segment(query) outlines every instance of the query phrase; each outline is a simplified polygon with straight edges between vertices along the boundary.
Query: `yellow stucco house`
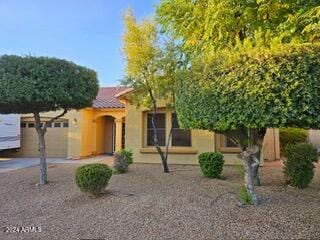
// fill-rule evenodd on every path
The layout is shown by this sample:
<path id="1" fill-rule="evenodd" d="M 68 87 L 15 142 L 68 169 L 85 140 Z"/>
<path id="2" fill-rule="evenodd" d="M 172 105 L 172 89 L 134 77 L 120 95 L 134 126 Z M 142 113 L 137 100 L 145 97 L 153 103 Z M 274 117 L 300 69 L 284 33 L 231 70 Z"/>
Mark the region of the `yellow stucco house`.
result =
<path id="1" fill-rule="evenodd" d="M 69 112 L 62 118 L 54 123 L 49 127 L 46 135 L 47 151 L 47 156 L 72 159 L 79 159 L 102 154 L 110 154 L 124 147 L 133 150 L 135 162 L 154 163 L 160 163 L 160 159 L 155 149 L 152 145 L 152 129 L 150 125 L 150 114 L 146 108 L 138 108 L 125 99 L 126 94 L 130 89 L 123 87 L 108 87 L 101 88 L 96 99 L 93 103 L 92 107 L 76 111 L 74 110 Z M 237 154 L 240 150 L 234 143 L 222 135 L 202 130 L 184 130 L 180 129 L 174 113 L 165 109 L 164 105 L 159 107 L 159 113 L 156 120 L 158 128 L 160 144 L 165 145 L 170 131 L 171 125 L 173 122 L 172 138 L 169 146 L 169 163 L 182 164 L 197 164 L 197 157 L 201 152 L 214 151 L 223 153 L 227 164 L 231 164 L 237 161 Z M 15 157 L 38 157 L 38 141 L 32 116 L 24 114 L 21 118 L 21 148 L 13 152 L 4 153 L 8 156 Z M 273 160 L 280 158 L 279 133 L 277 129 L 268 129 L 264 144 L 263 153 L 264 159 Z M 42 114 L 42 120 L 57 115 L 56 112 Z"/>

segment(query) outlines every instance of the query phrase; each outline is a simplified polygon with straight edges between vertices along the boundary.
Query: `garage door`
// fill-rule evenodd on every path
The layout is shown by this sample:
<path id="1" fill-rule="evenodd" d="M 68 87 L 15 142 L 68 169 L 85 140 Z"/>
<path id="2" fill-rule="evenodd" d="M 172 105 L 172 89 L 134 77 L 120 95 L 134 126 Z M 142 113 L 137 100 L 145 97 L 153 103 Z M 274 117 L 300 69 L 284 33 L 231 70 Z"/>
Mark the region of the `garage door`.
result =
<path id="1" fill-rule="evenodd" d="M 45 136 L 46 142 L 46 149 L 47 157 L 67 157 L 68 143 L 67 139 L 68 133 L 68 122 L 63 120 L 64 121 L 55 122 L 49 127 Z M 38 136 L 36 131 L 34 122 L 30 122 L 22 121 L 21 124 L 21 148 L 15 155 L 22 157 L 39 157 L 38 146 Z"/>

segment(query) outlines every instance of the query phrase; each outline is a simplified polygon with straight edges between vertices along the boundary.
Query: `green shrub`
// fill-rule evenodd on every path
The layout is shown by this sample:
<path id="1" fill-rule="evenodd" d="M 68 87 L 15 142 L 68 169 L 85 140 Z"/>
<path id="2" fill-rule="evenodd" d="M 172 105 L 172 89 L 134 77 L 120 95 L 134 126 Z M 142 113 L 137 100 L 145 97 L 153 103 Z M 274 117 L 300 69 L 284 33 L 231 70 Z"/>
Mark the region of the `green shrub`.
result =
<path id="1" fill-rule="evenodd" d="M 289 144 L 305 143 L 307 140 L 308 135 L 307 130 L 298 128 L 281 128 L 279 129 L 280 139 L 280 147 L 281 155 L 284 155 L 285 153 L 286 146 Z"/>
<path id="2" fill-rule="evenodd" d="M 245 186 L 243 184 L 240 188 L 239 192 L 239 196 L 240 200 L 243 204 L 251 205 L 253 204 L 252 197 L 248 192 Z"/>
<path id="3" fill-rule="evenodd" d="M 221 173 L 223 169 L 224 162 L 224 158 L 222 154 L 213 152 L 206 152 L 199 155 L 199 162 L 201 170 L 204 176 L 211 178 L 220 178 Z"/>
<path id="4" fill-rule="evenodd" d="M 104 189 L 107 185 L 112 175 L 112 170 L 105 164 L 100 164 L 96 163 L 94 164 L 90 164 L 79 167 L 76 171 L 76 182 L 81 191 L 90 193 L 94 195 L 100 195 Z"/>
<path id="5" fill-rule="evenodd" d="M 114 166 L 113 166 L 116 173 L 124 173 L 128 171 L 128 167 L 133 163 L 133 152 L 130 150 L 122 149 L 114 154 Z"/>
<path id="6" fill-rule="evenodd" d="M 127 149 L 123 149 L 119 151 L 120 156 L 125 160 L 128 164 L 129 165 L 133 164 L 133 154 L 132 150 Z"/>
<path id="7" fill-rule="evenodd" d="M 304 188 L 308 186 L 312 179 L 314 175 L 314 167 L 315 169 L 314 162 L 318 161 L 317 151 L 312 145 L 304 143 L 300 143 L 298 144 L 288 145 L 285 150 L 285 154 L 287 158 L 284 161 L 284 171 L 286 182 L 290 185 L 294 187 L 300 188 Z"/>

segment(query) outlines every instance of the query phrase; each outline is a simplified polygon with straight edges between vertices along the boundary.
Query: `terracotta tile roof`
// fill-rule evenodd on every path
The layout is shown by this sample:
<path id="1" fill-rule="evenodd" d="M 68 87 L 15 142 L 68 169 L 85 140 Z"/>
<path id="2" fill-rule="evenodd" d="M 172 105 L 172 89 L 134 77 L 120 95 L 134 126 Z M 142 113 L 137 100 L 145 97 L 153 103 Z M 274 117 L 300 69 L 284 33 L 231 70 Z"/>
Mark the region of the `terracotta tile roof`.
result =
<path id="1" fill-rule="evenodd" d="M 102 87 L 104 88 L 100 88 L 97 96 L 93 103 L 92 107 L 97 109 L 108 108 L 124 108 L 124 104 L 121 103 L 117 98 L 117 96 L 122 94 L 122 92 L 125 92 L 129 90 L 131 88 L 125 87 Z"/>

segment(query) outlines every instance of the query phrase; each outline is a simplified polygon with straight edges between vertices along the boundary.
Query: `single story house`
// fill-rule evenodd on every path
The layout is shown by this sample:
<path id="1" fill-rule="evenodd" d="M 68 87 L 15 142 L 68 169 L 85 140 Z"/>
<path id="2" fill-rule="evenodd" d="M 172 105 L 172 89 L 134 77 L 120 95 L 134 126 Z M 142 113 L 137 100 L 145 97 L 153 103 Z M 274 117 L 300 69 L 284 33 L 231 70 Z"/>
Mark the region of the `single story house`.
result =
<path id="1" fill-rule="evenodd" d="M 154 163 L 159 163 L 160 159 L 155 148 L 152 145 L 152 129 L 150 119 L 150 112 L 145 108 L 139 108 L 127 101 L 125 96 L 131 89 L 124 87 L 106 87 L 100 89 L 96 99 L 91 107 L 80 110 L 73 110 L 69 112 L 62 118 L 52 124 L 48 129 L 46 136 L 47 156 L 72 159 L 79 159 L 102 154 L 112 154 L 124 147 L 133 150 L 135 162 Z M 238 161 L 237 156 L 240 150 L 235 144 L 223 135 L 203 130 L 184 130 L 179 128 L 175 113 L 166 109 L 164 104 L 159 106 L 159 113 L 156 120 L 158 126 L 159 140 L 162 145 L 165 145 L 172 126 L 172 138 L 169 145 L 169 163 L 182 164 L 197 164 L 197 157 L 201 152 L 213 151 L 223 153 L 227 164 L 232 164 Z M 35 124 L 32 115 L 21 115 L 21 148 L 14 151 L 2 153 L 1 156 L 20 157 L 38 157 L 38 141 L 37 134 L 34 128 Z M 263 151 L 263 158 L 269 160 L 280 159 L 279 132 L 277 129 L 268 129 L 264 142 Z M 44 121 L 53 116 L 57 115 L 57 111 L 41 114 Z"/>

